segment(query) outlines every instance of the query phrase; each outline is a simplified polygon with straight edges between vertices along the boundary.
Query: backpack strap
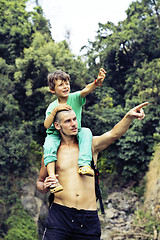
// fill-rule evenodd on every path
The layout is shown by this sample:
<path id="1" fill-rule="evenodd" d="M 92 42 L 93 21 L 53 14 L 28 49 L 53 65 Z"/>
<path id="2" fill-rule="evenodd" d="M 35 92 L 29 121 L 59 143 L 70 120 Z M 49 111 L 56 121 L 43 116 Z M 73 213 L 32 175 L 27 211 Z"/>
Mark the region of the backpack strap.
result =
<path id="1" fill-rule="evenodd" d="M 99 183 L 99 177 L 100 173 L 98 169 L 97 169 L 93 159 L 92 158 L 91 165 L 91 166 L 95 173 L 95 186 L 96 200 L 99 200 L 101 212 L 103 214 L 105 214 L 104 207 L 102 199 L 100 186 Z"/>
<path id="2" fill-rule="evenodd" d="M 49 208 L 50 208 L 54 200 L 54 193 L 50 193 L 49 197 L 48 198 L 49 204 Z"/>

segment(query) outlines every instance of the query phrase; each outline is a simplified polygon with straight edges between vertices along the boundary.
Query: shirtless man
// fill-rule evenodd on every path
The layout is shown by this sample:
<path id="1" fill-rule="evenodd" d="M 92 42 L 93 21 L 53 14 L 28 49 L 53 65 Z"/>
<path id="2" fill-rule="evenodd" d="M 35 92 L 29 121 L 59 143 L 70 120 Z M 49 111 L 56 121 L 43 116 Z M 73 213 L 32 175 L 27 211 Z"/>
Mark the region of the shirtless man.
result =
<path id="1" fill-rule="evenodd" d="M 56 171 L 59 182 L 64 186 L 64 190 L 54 194 L 54 201 L 50 208 L 46 223 L 46 229 L 44 233 L 43 240 L 83 240 L 87 239 L 94 240 L 100 240 L 101 231 L 97 211 L 96 198 L 95 193 L 94 178 L 78 174 L 78 160 L 79 150 L 76 136 L 78 130 L 76 116 L 73 110 L 63 111 L 58 113 L 55 119 L 55 128 L 60 132 L 62 139 L 57 155 Z M 134 118 L 141 120 L 145 117 L 142 107 L 149 103 L 145 102 L 130 110 L 119 123 L 114 126 L 113 129 L 100 136 L 93 137 L 92 146 L 92 152 L 95 163 L 97 162 L 98 153 L 106 148 L 116 140 L 120 138 L 126 132 Z M 56 183 L 56 179 L 48 176 L 46 166 L 45 168 L 43 157 L 40 172 L 37 182 L 37 188 L 42 193 L 46 193 L 51 185 Z"/>

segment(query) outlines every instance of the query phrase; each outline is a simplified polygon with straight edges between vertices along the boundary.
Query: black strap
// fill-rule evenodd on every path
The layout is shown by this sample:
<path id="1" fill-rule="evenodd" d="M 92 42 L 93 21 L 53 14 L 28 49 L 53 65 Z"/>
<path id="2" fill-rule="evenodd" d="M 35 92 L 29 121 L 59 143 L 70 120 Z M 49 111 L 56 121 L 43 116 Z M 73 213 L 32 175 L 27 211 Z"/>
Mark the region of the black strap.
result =
<path id="1" fill-rule="evenodd" d="M 100 173 L 98 169 L 97 170 L 95 163 L 94 165 L 94 161 L 92 158 L 91 166 L 95 173 L 95 186 L 96 200 L 99 200 L 101 212 L 103 214 L 105 213 L 104 208 L 103 202 L 102 200 L 101 191 L 99 183 L 99 177 Z"/>
<path id="2" fill-rule="evenodd" d="M 50 208 L 54 200 L 54 193 L 51 193 L 48 198 L 49 202 L 49 206 Z"/>

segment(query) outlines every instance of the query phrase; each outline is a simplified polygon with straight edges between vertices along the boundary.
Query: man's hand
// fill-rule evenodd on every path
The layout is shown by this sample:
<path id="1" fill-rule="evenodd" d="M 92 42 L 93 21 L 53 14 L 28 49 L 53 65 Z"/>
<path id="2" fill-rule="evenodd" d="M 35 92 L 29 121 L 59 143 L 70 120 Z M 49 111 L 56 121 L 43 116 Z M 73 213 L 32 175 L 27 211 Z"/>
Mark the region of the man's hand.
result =
<path id="1" fill-rule="evenodd" d="M 48 190 L 52 184 L 54 186 L 55 184 L 55 187 L 58 182 L 57 177 L 59 176 L 57 174 L 55 179 L 55 177 L 53 177 L 49 176 L 45 178 L 43 188 L 43 190 Z"/>
<path id="2" fill-rule="evenodd" d="M 94 159 L 97 159 L 98 153 L 106 148 L 110 145 L 116 140 L 118 139 L 125 134 L 129 127 L 132 122 L 133 119 L 137 119 L 142 120 L 145 116 L 144 112 L 142 108 L 143 107 L 149 104 L 147 103 L 149 102 L 145 102 L 135 107 L 128 112 L 127 113 L 111 130 L 101 135 L 102 136 L 93 137 L 92 146 Z"/>
<path id="3" fill-rule="evenodd" d="M 97 87 L 98 86 L 101 86 L 103 81 L 104 81 L 105 76 L 106 72 L 103 68 L 101 68 L 98 75 L 96 82 Z"/>
<path id="4" fill-rule="evenodd" d="M 149 102 L 145 102 L 135 107 L 128 112 L 127 115 L 131 117 L 132 118 L 137 118 L 138 120 L 142 120 L 145 116 L 144 112 L 142 108 L 143 107 L 149 104 L 147 103 Z"/>

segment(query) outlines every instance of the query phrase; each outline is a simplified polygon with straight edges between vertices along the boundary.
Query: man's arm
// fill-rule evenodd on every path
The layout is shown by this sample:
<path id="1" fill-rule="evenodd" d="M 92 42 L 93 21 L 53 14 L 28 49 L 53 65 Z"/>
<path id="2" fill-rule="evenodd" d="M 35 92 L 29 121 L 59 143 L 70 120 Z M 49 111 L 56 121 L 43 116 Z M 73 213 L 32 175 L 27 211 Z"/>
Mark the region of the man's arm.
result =
<path id="1" fill-rule="evenodd" d="M 137 119 L 142 120 L 145 116 L 144 112 L 142 108 L 143 107 L 149 104 L 147 103 L 149 102 L 145 102 L 141 104 L 132 109 L 125 115 L 123 119 L 114 126 L 113 129 L 108 132 L 107 132 L 100 136 L 93 137 L 92 147 L 93 151 L 93 157 L 94 155 L 95 159 L 99 152 L 103 150 L 113 143 L 113 142 L 123 136 L 128 129 L 133 119 Z"/>
<path id="2" fill-rule="evenodd" d="M 96 80 L 93 82 L 87 85 L 81 92 L 81 96 L 82 98 L 86 96 L 90 93 L 95 90 L 96 87 L 101 85 L 104 80 L 106 71 L 102 68 L 101 68 L 98 75 L 97 80 Z"/>
<path id="3" fill-rule="evenodd" d="M 44 157 L 42 157 L 41 163 L 41 167 L 38 179 L 36 185 L 38 190 L 42 193 L 47 193 L 49 191 L 49 187 L 53 184 L 54 184 L 58 181 L 54 178 L 50 177 L 48 177 L 47 169 L 44 164 Z"/>

